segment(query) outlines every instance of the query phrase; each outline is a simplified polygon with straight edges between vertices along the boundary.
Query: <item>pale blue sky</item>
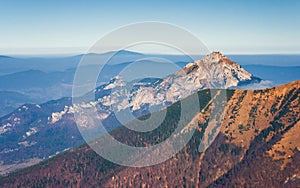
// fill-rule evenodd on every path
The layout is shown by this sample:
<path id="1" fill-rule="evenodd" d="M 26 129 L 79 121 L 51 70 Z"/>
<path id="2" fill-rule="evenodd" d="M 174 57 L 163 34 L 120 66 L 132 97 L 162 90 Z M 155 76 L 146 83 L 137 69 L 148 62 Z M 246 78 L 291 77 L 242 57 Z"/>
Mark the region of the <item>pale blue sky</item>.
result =
<path id="1" fill-rule="evenodd" d="M 219 50 L 224 53 L 247 54 L 271 54 L 300 53 L 300 1 L 294 0 L 281 1 L 277 0 L 231 1 L 161 1 L 156 0 L 148 1 L 98 1 L 94 0 L 88 1 L 54 1 L 44 1 L 0 0 L 0 54 L 32 54 L 55 53 L 83 53 L 102 36 L 118 27 L 135 22 L 150 21 L 159 21 L 166 22 L 180 26 L 190 31 L 206 44 L 210 50 Z"/>

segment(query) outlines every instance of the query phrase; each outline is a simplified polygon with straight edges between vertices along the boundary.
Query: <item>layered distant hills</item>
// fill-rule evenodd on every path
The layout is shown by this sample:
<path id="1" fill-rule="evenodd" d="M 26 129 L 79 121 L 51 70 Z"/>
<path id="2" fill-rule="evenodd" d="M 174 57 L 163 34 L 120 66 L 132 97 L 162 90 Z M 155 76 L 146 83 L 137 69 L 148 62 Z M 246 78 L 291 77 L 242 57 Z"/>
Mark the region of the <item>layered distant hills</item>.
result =
<path id="1" fill-rule="evenodd" d="M 248 186 L 269 187 L 296 186 L 300 179 L 299 170 L 300 137 L 296 134 L 299 130 L 299 104 L 300 86 L 298 81 L 273 88 L 260 90 L 261 84 L 265 84 L 263 80 L 255 76 L 236 63 L 219 52 L 214 52 L 199 60 L 187 64 L 180 70 L 163 78 L 150 78 L 128 81 L 121 76 L 116 76 L 81 98 L 91 95 L 95 96 L 93 101 L 87 101 L 83 103 L 73 104 L 70 97 L 54 100 L 41 104 L 24 104 L 11 113 L 0 119 L 0 165 L 1 175 L 38 163 L 42 160 L 48 159 L 40 164 L 9 175 L 0 179 L 0 186 L 9 187 L 23 186 L 27 187 L 60 186 L 89 187 L 93 186 L 108 187 L 128 187 L 133 186 L 143 187 L 182 186 L 241 187 Z M 168 137 L 176 125 L 177 116 L 180 116 L 180 103 L 192 96 L 198 96 L 200 103 L 200 109 L 197 114 L 185 119 L 186 125 L 181 134 L 185 134 L 192 128 L 197 130 L 194 134 L 188 145 L 171 159 L 157 165 L 143 168 L 135 168 L 119 166 L 105 160 L 97 155 L 87 146 L 78 147 L 84 143 L 74 119 L 74 113 L 79 112 L 83 109 L 96 108 L 99 115 L 98 119 L 102 121 L 107 130 L 117 139 L 129 145 L 145 145 L 158 143 Z M 169 114 L 163 124 L 149 135 L 127 130 L 118 120 L 115 115 L 124 111 L 128 110 L 140 118 L 147 116 L 151 109 L 162 109 Z M 216 105 L 211 102 L 225 91 L 226 95 L 224 121 L 218 115 L 210 117 Z M 212 145 L 205 151 L 198 150 L 202 139 L 216 133 L 216 124 L 220 131 Z M 90 122 L 86 119 L 80 120 L 79 128 L 88 128 Z M 276 174 L 276 178 L 267 174 L 271 171 Z M 252 90 L 240 90 L 240 88 L 249 88 Z"/>
<path id="2" fill-rule="evenodd" d="M 119 74 L 120 71 L 137 59 L 152 56 L 128 51 L 119 51 L 118 53 L 110 52 L 102 54 L 89 54 L 65 57 L 16 57 L 0 56 L 0 92 L 2 92 L 0 100 L 0 104 L 4 103 L 7 106 L 0 108 L 0 117 L 4 116 L 11 112 L 22 104 L 29 103 L 43 103 L 50 100 L 58 99 L 64 97 L 71 97 L 72 93 L 72 85 L 77 66 L 83 57 L 88 58 L 89 62 L 82 68 L 88 71 L 95 70 L 95 64 L 106 64 L 99 79 L 97 84 L 99 86 L 108 81 L 113 77 Z M 177 65 L 181 67 L 192 59 L 184 56 L 167 56 L 167 58 L 174 62 Z M 108 62 L 104 62 L 106 57 L 113 56 Z M 12 91 L 15 94 L 13 98 L 9 95 Z M 161 64 L 163 70 L 165 64 Z M 168 71 L 169 75 L 174 71 Z M 26 98 L 23 96 L 31 96 Z"/>

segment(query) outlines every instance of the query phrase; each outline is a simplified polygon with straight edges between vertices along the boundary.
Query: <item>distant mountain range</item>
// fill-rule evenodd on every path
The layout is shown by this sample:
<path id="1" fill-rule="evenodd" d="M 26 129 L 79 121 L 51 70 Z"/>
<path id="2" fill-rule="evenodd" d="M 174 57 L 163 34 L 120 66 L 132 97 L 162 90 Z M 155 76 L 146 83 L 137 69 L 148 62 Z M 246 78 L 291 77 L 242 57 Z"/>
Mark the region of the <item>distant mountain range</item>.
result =
<path id="1" fill-rule="evenodd" d="M 57 56 L 39 57 L 20 57 L 0 56 L 0 65 L 1 69 L 0 71 L 0 75 L 10 74 L 30 70 L 39 70 L 45 72 L 49 72 L 64 71 L 68 69 L 76 68 L 80 61 L 84 57 L 89 59 L 89 63 L 86 65 L 105 64 L 113 65 L 127 62 L 131 62 L 141 58 L 150 57 L 148 56 L 155 56 L 150 54 L 145 54 L 124 50 L 116 52 L 109 52 L 101 54 L 90 53 L 88 54 L 82 54 L 73 56 L 55 57 Z M 175 62 L 190 62 L 192 59 L 186 56 L 176 55 L 154 55 L 157 57 L 167 57 L 170 61 Z M 111 57 L 108 63 L 104 61 L 107 57 Z"/>
<path id="2" fill-rule="evenodd" d="M 43 103 L 50 100 L 58 99 L 64 97 L 71 97 L 72 93 L 72 86 L 75 72 L 77 66 L 84 55 L 62 57 L 18 57 L 0 56 L 0 90 L 2 93 L 0 100 L 0 104 L 10 101 L 8 106 L 0 108 L 0 117 L 4 116 L 11 112 L 22 104 L 29 103 Z M 259 88 L 266 88 L 286 83 L 300 79 L 299 55 L 230 55 L 230 57 L 240 64 L 255 76 L 267 81 L 252 87 Z M 128 51 L 121 51 L 117 53 L 111 52 L 100 54 L 87 54 L 85 57 L 89 58 L 90 63 L 83 68 L 94 71 L 95 67 L 94 63 L 103 63 L 104 58 L 113 55 L 113 57 L 104 68 L 98 83 L 99 86 L 108 81 L 113 77 L 119 74 L 121 70 L 133 63 L 137 59 L 153 57 L 165 58 L 172 62 L 179 67 L 183 68 L 187 64 L 193 60 L 186 56 L 174 55 L 152 54 L 144 54 Z M 165 73 L 172 74 L 174 71 L 165 66 L 166 63 L 153 62 L 153 69 L 158 67 L 158 64 Z M 9 95 L 4 95 L 5 92 L 11 92 L 18 93 L 19 98 L 15 94 L 13 101 Z M 30 96 L 30 99 L 24 100 L 23 95 Z M 252 89 L 248 87 L 243 89 Z"/>
<path id="3" fill-rule="evenodd" d="M 61 56 L 63 57 L 55 56 L 36 57 L 28 56 L 29 57 L 2 56 L 0 54 L 0 75 L 10 74 L 30 70 L 39 70 L 45 72 L 64 71 L 71 68 L 76 68 L 80 61 L 83 56 L 89 56 L 93 59 L 98 60 L 94 62 L 101 63 L 101 59 L 103 59 L 114 54 L 114 56 L 109 63 L 110 65 L 133 61 L 139 58 L 142 58 L 152 56 L 163 58 L 166 58 L 173 62 L 183 62 L 187 63 L 192 61 L 190 57 L 179 55 L 149 54 L 144 54 L 123 50 L 115 54 L 115 52 L 111 52 L 100 54 L 83 54 L 71 56 Z M 228 55 L 229 58 L 232 59 L 242 65 L 258 65 L 275 66 L 288 67 L 295 66 L 299 66 L 299 61 L 300 55 Z M 199 59 L 204 56 L 199 55 L 196 59 Z"/>
<path id="4" fill-rule="evenodd" d="M 0 111 L 0 117 L 12 112 L 12 108 L 16 108 L 20 106 L 19 101 L 25 101 L 21 104 L 30 103 L 42 103 L 51 100 L 58 99 L 64 97 L 71 97 L 72 93 L 72 85 L 77 66 L 84 55 L 77 55 L 79 56 L 63 57 L 49 57 L 31 58 L 27 57 L 19 58 L 4 56 L 0 56 L 0 64 L 1 68 L 0 73 L 0 91 L 7 92 L 7 91 L 17 93 L 20 95 L 26 95 L 31 96 L 29 100 L 22 100 L 25 98 L 16 98 L 16 102 L 11 101 L 9 95 L 4 95 L 4 92 L 0 99 L 0 103 L 10 100 L 10 107 L 2 108 Z M 119 72 L 138 58 L 142 58 L 152 56 L 128 51 L 121 51 L 115 54 L 112 52 L 101 54 L 88 54 L 84 57 L 89 59 L 89 62 L 82 68 L 88 70 L 94 70 L 96 66 L 95 64 L 104 64 L 104 58 L 109 56 L 114 55 L 102 70 L 102 73 L 98 80 L 98 86 L 108 81 L 113 77 L 119 74 Z M 184 66 L 189 60 L 188 58 L 179 56 L 171 56 L 167 58 L 175 61 L 178 66 Z M 170 69 L 169 74 L 173 73 Z M 164 64 L 160 65 L 164 68 Z"/>

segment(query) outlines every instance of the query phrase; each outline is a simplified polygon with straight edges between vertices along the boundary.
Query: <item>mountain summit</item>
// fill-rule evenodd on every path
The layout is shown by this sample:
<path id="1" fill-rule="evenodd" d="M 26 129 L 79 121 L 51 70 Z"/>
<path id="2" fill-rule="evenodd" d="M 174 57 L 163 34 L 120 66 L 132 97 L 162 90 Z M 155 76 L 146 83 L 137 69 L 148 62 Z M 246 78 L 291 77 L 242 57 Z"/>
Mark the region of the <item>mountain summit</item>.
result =
<path id="1" fill-rule="evenodd" d="M 206 56 L 205 57 L 203 60 L 209 62 L 218 62 L 227 60 L 229 62 L 233 63 L 233 61 L 229 59 L 224 55 L 220 52 L 219 51 L 215 51 Z"/>
<path id="2" fill-rule="evenodd" d="M 202 82 L 207 79 L 206 84 L 207 82 L 206 88 L 226 88 L 235 87 L 241 85 L 245 82 L 256 82 L 261 80 L 256 78 L 250 73 L 244 69 L 238 64 L 228 58 L 219 52 L 213 52 L 202 59 L 186 65 L 183 70 L 188 74 L 192 74 L 193 77 L 198 77 L 197 82 Z"/>

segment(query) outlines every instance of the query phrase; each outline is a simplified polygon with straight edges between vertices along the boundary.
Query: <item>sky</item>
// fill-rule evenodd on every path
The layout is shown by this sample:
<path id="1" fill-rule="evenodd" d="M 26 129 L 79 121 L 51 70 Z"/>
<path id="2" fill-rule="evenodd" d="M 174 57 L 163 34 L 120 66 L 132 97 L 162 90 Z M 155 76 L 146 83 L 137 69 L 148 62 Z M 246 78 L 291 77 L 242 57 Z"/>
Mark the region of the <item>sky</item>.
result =
<path id="1" fill-rule="evenodd" d="M 296 0 L 267 0 L 263 1 L 259 0 L 205 1 L 179 1 L 175 0 L 169 1 L 156 0 L 146 1 L 104 1 L 88 0 L 84 1 L 64 0 L 39 1 L 29 0 L 0 0 L 0 54 L 4 55 L 19 54 L 47 54 L 84 53 L 99 39 L 116 28 L 136 22 L 153 21 L 165 22 L 179 26 L 189 31 L 199 38 L 211 51 L 220 51 L 226 54 L 300 54 L 300 1 Z"/>

